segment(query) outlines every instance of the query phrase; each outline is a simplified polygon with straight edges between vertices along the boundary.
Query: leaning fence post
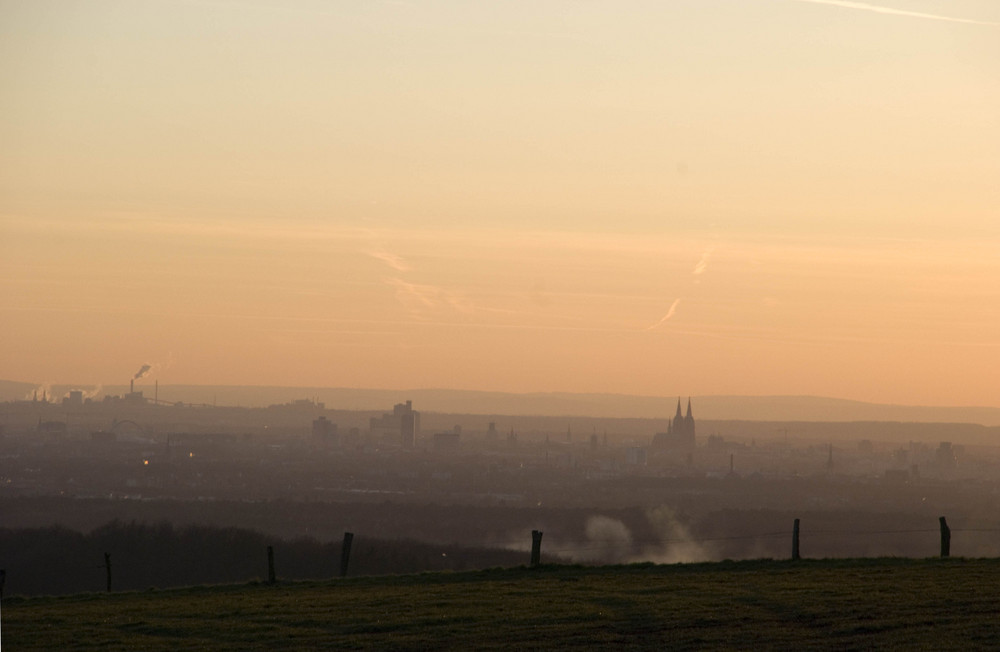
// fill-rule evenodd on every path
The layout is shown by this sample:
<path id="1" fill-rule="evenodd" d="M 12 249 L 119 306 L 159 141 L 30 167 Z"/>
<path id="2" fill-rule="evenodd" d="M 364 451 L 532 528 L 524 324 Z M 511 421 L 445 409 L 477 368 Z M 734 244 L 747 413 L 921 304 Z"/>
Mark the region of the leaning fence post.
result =
<path id="1" fill-rule="evenodd" d="M 940 526 L 941 545 L 940 546 L 940 555 L 942 558 L 950 556 L 950 546 L 951 532 L 944 516 L 939 518 Z"/>
<path id="2" fill-rule="evenodd" d="M 268 575 L 268 579 L 267 580 L 269 584 L 274 584 L 276 580 L 274 562 L 274 552 L 272 546 L 267 546 Z"/>
<path id="3" fill-rule="evenodd" d="M 800 528 L 800 519 L 794 519 L 792 541 L 792 560 L 799 560 L 800 558 L 799 540 Z"/>
<path id="4" fill-rule="evenodd" d="M 541 541 L 543 533 L 537 530 L 532 530 L 532 547 L 530 563 L 531 568 L 539 565 L 540 561 L 540 553 Z"/>
<path id="5" fill-rule="evenodd" d="M 349 532 L 345 532 L 341 552 L 340 576 L 346 578 L 347 574 L 352 542 L 353 540 L 353 533 Z"/>
<path id="6" fill-rule="evenodd" d="M 106 589 L 109 594 L 112 590 L 112 574 L 110 558 L 110 554 L 106 552 L 104 554 L 105 561 L 106 577 Z"/>

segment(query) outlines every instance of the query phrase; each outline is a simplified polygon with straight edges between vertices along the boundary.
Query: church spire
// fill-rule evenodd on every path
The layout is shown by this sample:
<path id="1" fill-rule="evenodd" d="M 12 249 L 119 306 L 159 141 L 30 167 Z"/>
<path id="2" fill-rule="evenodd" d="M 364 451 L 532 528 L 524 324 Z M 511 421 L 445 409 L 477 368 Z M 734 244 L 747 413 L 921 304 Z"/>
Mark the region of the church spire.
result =
<path id="1" fill-rule="evenodd" d="M 677 408 L 675 418 L 681 418 L 682 416 L 681 405 L 681 401 L 680 397 L 678 397 Z"/>
<path id="2" fill-rule="evenodd" d="M 686 419 L 693 419 L 692 412 L 691 404 L 691 400 L 689 396 L 689 398 L 687 406 L 687 410 Z"/>

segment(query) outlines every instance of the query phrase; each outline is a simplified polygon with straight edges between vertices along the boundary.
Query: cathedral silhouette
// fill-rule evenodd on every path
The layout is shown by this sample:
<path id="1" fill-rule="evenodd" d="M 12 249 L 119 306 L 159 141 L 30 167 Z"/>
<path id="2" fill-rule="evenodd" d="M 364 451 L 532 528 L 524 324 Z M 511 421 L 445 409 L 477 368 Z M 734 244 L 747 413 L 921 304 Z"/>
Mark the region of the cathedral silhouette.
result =
<path id="1" fill-rule="evenodd" d="M 672 421 L 668 421 L 668 432 L 655 434 L 652 443 L 654 448 L 689 451 L 695 449 L 695 421 L 693 417 L 690 397 L 689 396 L 686 415 L 682 415 L 681 399 L 678 398 L 676 413 Z"/>

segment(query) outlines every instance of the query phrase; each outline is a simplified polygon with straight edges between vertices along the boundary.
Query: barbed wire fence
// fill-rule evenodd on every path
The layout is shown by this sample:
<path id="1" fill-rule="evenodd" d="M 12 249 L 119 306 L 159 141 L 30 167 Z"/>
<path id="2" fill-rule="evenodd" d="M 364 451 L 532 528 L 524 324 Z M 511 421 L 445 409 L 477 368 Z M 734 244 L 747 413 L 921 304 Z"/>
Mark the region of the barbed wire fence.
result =
<path id="1" fill-rule="evenodd" d="M 949 558 L 952 534 L 1000 534 L 1000 528 L 994 527 L 951 528 L 944 517 L 939 517 L 939 528 L 843 529 L 801 530 L 799 519 L 795 519 L 792 530 L 770 531 L 731 536 L 702 536 L 642 537 L 638 538 L 588 537 L 586 541 L 571 544 L 560 542 L 545 550 L 546 554 L 555 556 L 554 564 L 568 563 L 588 553 L 599 553 L 624 546 L 667 549 L 671 546 L 678 546 L 788 539 L 791 561 L 801 560 L 799 543 L 805 533 L 807 541 L 814 541 L 813 537 L 846 537 L 863 538 L 868 537 L 939 534 L 940 548 L 937 556 Z M 96 570 L 105 570 L 105 592 L 113 592 L 111 554 L 105 551 L 103 563 L 62 568 L 58 572 L 72 571 L 92 573 Z M 346 531 L 340 549 L 339 578 L 347 577 L 350 566 L 351 549 L 355 534 Z M 529 569 L 542 565 L 542 530 L 531 530 L 530 556 L 526 561 Z M 279 578 L 276 562 L 276 547 L 270 544 L 266 548 L 266 584 L 276 584 Z M 471 548 L 513 549 L 510 538 L 502 540 L 479 540 Z M 5 599 L 4 589 L 7 577 L 7 569 L 0 569 L 0 600 Z M 635 555 L 629 555 L 631 562 L 639 562 Z M 523 550 L 520 545 L 514 550 Z"/>

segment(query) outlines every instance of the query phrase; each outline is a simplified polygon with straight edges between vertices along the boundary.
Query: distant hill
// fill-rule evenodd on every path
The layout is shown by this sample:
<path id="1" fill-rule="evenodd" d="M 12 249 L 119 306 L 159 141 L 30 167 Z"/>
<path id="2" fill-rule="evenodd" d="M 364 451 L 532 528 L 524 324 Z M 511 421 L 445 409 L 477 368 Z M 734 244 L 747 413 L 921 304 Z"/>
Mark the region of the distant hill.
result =
<path id="1" fill-rule="evenodd" d="M 496 415 L 560 416 L 658 419 L 671 417 L 674 413 L 678 396 L 642 396 L 611 394 L 539 393 L 525 394 L 445 389 L 411 389 L 389 390 L 311 387 L 174 385 L 160 383 L 157 391 L 152 381 L 143 381 L 134 387 L 151 399 L 155 393 L 163 401 L 251 407 L 259 407 L 306 398 L 324 402 L 328 408 L 343 410 L 388 410 L 396 403 L 411 399 L 421 412 Z M 697 420 L 790 421 L 812 421 L 835 422 L 862 421 L 969 423 L 993 426 L 1000 425 L 1000 407 L 911 406 L 871 403 L 842 399 L 806 396 L 693 396 L 692 405 Z M 72 389 L 81 389 L 97 397 L 127 393 L 128 386 L 51 385 L 43 387 L 48 396 L 58 400 Z M 39 386 L 24 382 L 0 381 L 0 401 L 30 399 Z M 685 408 L 688 396 L 682 398 Z"/>

